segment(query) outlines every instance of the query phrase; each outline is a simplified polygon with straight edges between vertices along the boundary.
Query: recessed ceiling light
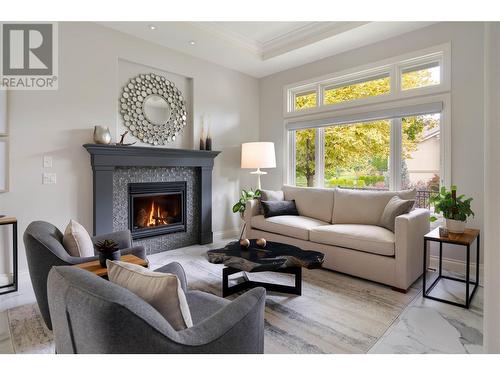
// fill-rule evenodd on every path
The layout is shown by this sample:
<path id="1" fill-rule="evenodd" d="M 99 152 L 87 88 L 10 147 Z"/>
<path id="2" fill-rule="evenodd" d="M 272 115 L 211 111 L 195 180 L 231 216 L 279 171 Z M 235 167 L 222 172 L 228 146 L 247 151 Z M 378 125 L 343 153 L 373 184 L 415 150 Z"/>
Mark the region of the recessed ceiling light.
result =
<path id="1" fill-rule="evenodd" d="M 152 30 L 156 30 L 158 28 L 154 25 L 151 24 L 147 26 L 150 28 L 148 29 Z"/>
<path id="2" fill-rule="evenodd" d="M 188 43 L 189 45 L 194 46 L 196 43 L 196 41 L 192 40 L 191 39 Z"/>

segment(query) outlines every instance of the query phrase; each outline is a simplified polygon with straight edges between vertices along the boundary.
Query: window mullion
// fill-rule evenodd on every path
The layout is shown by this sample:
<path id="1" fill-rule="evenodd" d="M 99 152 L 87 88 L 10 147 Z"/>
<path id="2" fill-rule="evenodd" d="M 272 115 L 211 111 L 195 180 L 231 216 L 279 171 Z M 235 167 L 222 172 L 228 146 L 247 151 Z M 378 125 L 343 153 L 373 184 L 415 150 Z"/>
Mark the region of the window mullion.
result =
<path id="1" fill-rule="evenodd" d="M 316 178 L 315 186 L 320 187 L 324 187 L 324 128 L 316 128 L 315 157 L 315 180 Z"/>
<path id="2" fill-rule="evenodd" d="M 296 183 L 296 131 L 294 130 L 288 132 L 288 142 L 289 148 L 288 152 L 289 156 L 288 171 L 287 182 L 291 185 L 295 185 Z"/>
<path id="3" fill-rule="evenodd" d="M 390 181 L 390 190 L 400 190 L 402 185 L 401 177 L 402 171 L 402 122 L 401 118 L 391 119 L 391 131 L 390 154 L 389 159 Z"/>

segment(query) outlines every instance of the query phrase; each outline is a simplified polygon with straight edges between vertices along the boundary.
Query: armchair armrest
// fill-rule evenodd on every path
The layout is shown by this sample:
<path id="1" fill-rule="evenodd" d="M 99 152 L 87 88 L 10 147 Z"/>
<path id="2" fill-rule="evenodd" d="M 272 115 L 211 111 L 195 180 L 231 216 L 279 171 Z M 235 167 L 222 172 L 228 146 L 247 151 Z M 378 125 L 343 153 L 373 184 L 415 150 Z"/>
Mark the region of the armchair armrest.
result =
<path id="1" fill-rule="evenodd" d="M 252 217 L 260 214 L 260 207 L 261 207 L 259 199 L 253 199 L 246 202 L 246 206 L 243 218 L 244 221 L 248 224 Z"/>
<path id="2" fill-rule="evenodd" d="M 187 280 L 185 272 L 183 268 L 180 263 L 176 262 L 172 262 L 153 271 L 157 272 L 168 273 L 173 274 L 177 276 L 180 282 L 182 288 L 184 292 L 187 292 Z"/>
<path id="3" fill-rule="evenodd" d="M 190 346 L 194 346 L 195 351 L 203 353 L 252 353 L 256 354 L 263 353 L 264 343 L 264 313 L 266 292 L 264 288 L 260 287 L 251 290 L 240 296 L 210 317 L 191 328 L 178 332 L 178 339 L 180 343 Z"/>
<path id="4" fill-rule="evenodd" d="M 98 235 L 93 237 L 92 240 L 93 244 L 105 240 L 111 240 L 118 244 L 119 249 L 126 249 L 132 247 L 132 239 L 131 234 L 129 230 L 122 230 L 124 231 L 119 231 L 107 234 Z"/>
<path id="5" fill-rule="evenodd" d="M 426 209 L 416 209 L 408 213 L 395 218 L 395 247 L 396 269 L 396 287 L 405 290 L 423 273 L 423 255 L 424 235 L 428 233 L 430 229 L 430 223 L 429 221 L 430 211 Z"/>

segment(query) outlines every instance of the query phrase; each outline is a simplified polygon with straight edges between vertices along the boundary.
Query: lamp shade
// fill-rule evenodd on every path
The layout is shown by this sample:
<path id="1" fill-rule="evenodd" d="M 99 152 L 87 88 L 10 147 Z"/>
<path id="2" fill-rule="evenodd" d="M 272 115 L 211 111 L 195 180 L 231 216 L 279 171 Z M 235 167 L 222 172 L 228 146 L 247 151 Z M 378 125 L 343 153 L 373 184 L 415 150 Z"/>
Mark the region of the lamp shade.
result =
<path id="1" fill-rule="evenodd" d="M 252 169 L 257 168 L 276 168 L 275 150 L 273 142 L 250 142 L 248 143 L 243 143 L 241 150 L 241 168 L 248 168 Z"/>

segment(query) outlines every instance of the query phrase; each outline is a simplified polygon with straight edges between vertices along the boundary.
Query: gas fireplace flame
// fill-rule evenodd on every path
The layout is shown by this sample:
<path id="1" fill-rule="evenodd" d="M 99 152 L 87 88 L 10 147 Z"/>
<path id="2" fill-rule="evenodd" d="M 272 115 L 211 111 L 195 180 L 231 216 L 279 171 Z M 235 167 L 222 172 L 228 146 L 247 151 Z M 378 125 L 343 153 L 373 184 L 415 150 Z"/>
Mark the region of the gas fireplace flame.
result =
<path id="1" fill-rule="evenodd" d="M 168 214 L 166 211 L 162 212 L 161 211 L 160 205 L 156 204 L 155 201 L 152 201 L 151 206 L 149 213 L 149 218 L 147 224 L 148 227 L 161 225 L 168 224 L 167 220 L 168 216 Z"/>

